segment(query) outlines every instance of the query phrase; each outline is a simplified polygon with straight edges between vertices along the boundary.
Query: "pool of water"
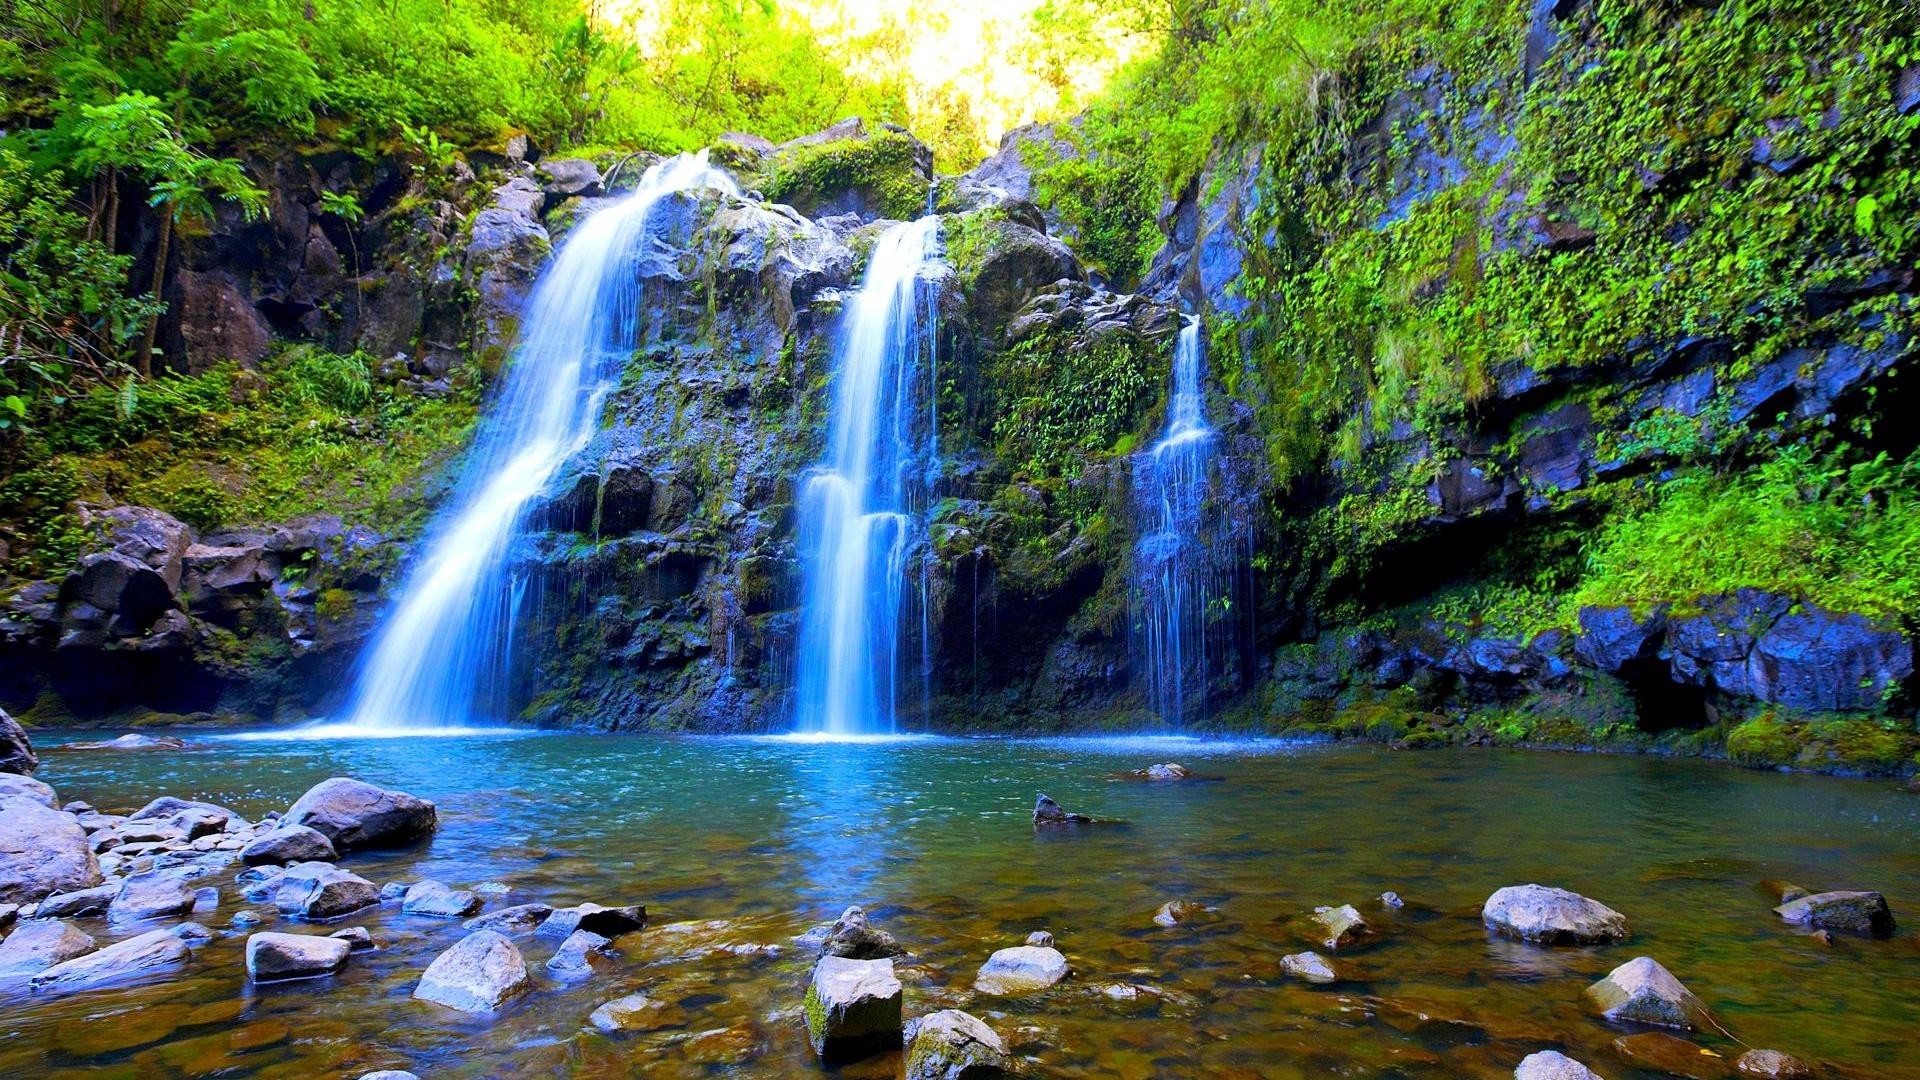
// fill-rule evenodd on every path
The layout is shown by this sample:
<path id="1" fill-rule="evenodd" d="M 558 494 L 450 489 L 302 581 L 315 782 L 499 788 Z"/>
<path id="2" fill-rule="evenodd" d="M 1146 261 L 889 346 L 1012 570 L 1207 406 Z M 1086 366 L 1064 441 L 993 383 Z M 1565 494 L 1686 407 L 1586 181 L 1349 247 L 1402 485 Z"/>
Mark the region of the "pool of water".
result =
<path id="1" fill-rule="evenodd" d="M 458 924 L 381 909 L 353 917 L 383 944 L 330 979 L 260 988 L 246 982 L 233 915 L 248 905 L 228 886 L 219 912 L 200 919 L 221 934 L 184 976 L 162 984 L 43 999 L 0 991 L 0 1076 L 348 1076 L 392 1066 L 430 1076 L 792 1076 L 817 1072 L 798 1011 L 811 960 L 791 938 L 857 902 L 911 950 L 898 964 L 909 1016 L 957 1006 L 988 1020 L 1037 1073 L 1061 1077 L 1506 1077 L 1528 1051 L 1557 1046 L 1614 1078 L 1635 1076 L 1609 1049 L 1615 1032 L 1584 1014 L 1581 989 L 1625 959 L 1649 954 L 1677 973 L 1740 1042 L 1783 1049 L 1849 1077 L 1920 1077 L 1920 940 L 1904 925 L 1892 940 L 1842 939 L 1829 948 L 1773 917 L 1761 879 L 1884 891 L 1898 919 L 1920 920 L 1920 800 L 1886 783 L 1758 773 L 1697 761 L 1475 750 L 1398 753 L 1372 748 L 1111 740 L 920 740 L 850 744 L 783 740 L 555 735 L 244 741 L 195 736 L 183 752 L 59 752 L 48 735 L 40 778 L 103 809 L 135 807 L 162 793 L 211 800 L 257 817 L 330 775 L 352 775 L 436 800 L 442 826 L 431 842 L 405 852 L 348 856 L 342 864 L 377 882 L 437 877 L 459 886 L 504 882 L 509 903 L 646 903 L 652 926 L 623 940 L 615 968 L 581 984 L 544 978 L 551 941 L 520 939 L 540 987 L 500 1016 L 477 1020 L 410 998 L 420 970 L 463 933 Z M 1489 939 L 1477 909 L 1494 888 L 1533 880 L 1578 890 L 1626 913 L 1635 936 L 1618 948 L 1544 950 Z M 1306 947 L 1289 920 L 1321 904 L 1353 903 L 1384 932 L 1375 946 L 1334 958 L 1348 980 L 1319 990 L 1280 977 L 1279 957 Z M 971 976 L 989 954 L 1043 928 L 1054 933 L 1075 977 L 1040 996 L 1010 999 L 976 995 Z M 584 1024 L 596 1004 L 638 989 L 677 1004 L 685 1024 L 665 1032 L 609 1037 Z M 1029 819 L 1037 791 L 1125 825 L 1036 832 Z M 1115 772 L 1173 759 L 1219 781 L 1157 784 L 1113 779 Z M 1150 917 L 1172 897 L 1216 907 L 1211 917 L 1163 930 Z M 897 1076 L 897 1055 L 839 1067 L 842 1077 Z M 1716 1034 L 1701 1041 L 1730 1057 L 1741 1044 Z M 1394 889 L 1408 906 L 1388 913 L 1375 898 Z M 114 937 L 101 920 L 81 921 L 102 942 Z M 779 945 L 780 955 L 717 946 Z"/>

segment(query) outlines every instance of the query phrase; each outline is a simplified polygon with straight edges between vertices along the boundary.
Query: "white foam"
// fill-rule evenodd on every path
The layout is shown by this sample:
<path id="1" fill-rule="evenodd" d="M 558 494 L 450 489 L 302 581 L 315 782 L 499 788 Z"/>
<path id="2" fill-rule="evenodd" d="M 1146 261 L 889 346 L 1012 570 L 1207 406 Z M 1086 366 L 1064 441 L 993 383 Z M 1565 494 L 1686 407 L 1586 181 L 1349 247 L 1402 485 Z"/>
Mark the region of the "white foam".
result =
<path id="1" fill-rule="evenodd" d="M 379 726 L 342 722 L 323 722 L 297 727 L 231 733 L 214 737 L 226 741 L 259 742 L 365 739 L 476 737 L 515 737 L 543 734 L 533 729 L 508 727 L 469 726 L 460 727 L 384 725 Z"/>

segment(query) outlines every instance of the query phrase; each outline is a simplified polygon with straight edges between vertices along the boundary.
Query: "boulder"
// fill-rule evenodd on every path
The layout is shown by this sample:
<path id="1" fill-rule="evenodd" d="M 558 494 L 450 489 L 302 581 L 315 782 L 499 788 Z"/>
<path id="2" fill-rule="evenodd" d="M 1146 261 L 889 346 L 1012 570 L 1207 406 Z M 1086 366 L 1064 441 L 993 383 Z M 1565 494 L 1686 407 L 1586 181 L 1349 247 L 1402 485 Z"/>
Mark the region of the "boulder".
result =
<path id="1" fill-rule="evenodd" d="M 1085 815 L 1067 812 L 1048 795 L 1042 793 L 1038 795 L 1033 814 L 1034 825 L 1080 824 L 1093 823 L 1094 819 Z"/>
<path id="2" fill-rule="evenodd" d="M 224 269 L 202 272 L 182 268 L 175 277 L 178 296 L 174 303 L 179 335 L 184 343 L 188 373 L 199 374 L 222 362 L 236 361 L 248 368 L 266 356 L 272 344 L 272 325 L 248 298 L 247 293 Z"/>
<path id="3" fill-rule="evenodd" d="M 1485 903 L 1482 914 L 1485 925 L 1499 934 L 1530 942 L 1553 945 L 1590 945 L 1624 941 L 1629 935 L 1629 926 L 1624 916 L 1601 903 L 1563 889 L 1529 884 L 1498 889 Z"/>
<path id="4" fill-rule="evenodd" d="M 1372 935 L 1372 931 L 1358 911 L 1349 904 L 1336 907 L 1320 907 L 1304 918 L 1303 923 L 1305 936 L 1314 943 L 1332 952 L 1351 948 Z"/>
<path id="5" fill-rule="evenodd" d="M 635 993 L 602 1004 L 589 1015 L 589 1023 L 598 1030 L 609 1033 L 657 1030 L 685 1025 L 686 1015 L 678 1006 L 640 993 Z"/>
<path id="6" fill-rule="evenodd" d="M 900 1047 L 902 1034 L 902 986 L 894 974 L 891 959 L 864 960 L 825 955 L 817 961 L 803 1007 L 812 1047 L 822 1058 L 835 1058 L 885 1046 Z"/>
<path id="7" fill-rule="evenodd" d="M 30 976 L 69 960 L 85 955 L 95 948 L 95 939 L 65 921 L 48 918 L 34 918 L 21 921 L 0 946 L 0 980 Z"/>
<path id="8" fill-rule="evenodd" d="M 1025 995 L 1045 989 L 1067 977 L 1070 968 L 1064 955 L 1055 948 L 1028 945 L 1000 950 L 994 953 L 977 973 L 974 985 L 979 992 L 1002 996 Z"/>
<path id="9" fill-rule="evenodd" d="M 889 932 L 871 926 L 862 907 L 850 905 L 832 925 L 820 947 L 820 954 L 856 959 L 872 959 L 902 955 L 905 951 Z"/>
<path id="10" fill-rule="evenodd" d="M 1638 957 L 1620 966 L 1584 991 L 1588 1002 L 1604 1018 L 1612 1022 L 1634 1023 L 1690 1030 L 1709 1022 L 1705 1005 L 1659 963 L 1648 957 Z"/>
<path id="11" fill-rule="evenodd" d="M 1028 935 L 1023 944 L 1029 946 L 1047 948 L 1054 948 L 1055 940 L 1052 934 L 1046 931 L 1034 931 Z"/>
<path id="12" fill-rule="evenodd" d="M 466 890 L 455 890 L 440 881 L 428 879 L 408 887 L 402 901 L 402 909 L 404 913 L 446 918 L 463 918 L 472 915 L 480 909 L 482 902 L 473 892 Z"/>
<path id="13" fill-rule="evenodd" d="M 1752 1049 L 1742 1054 L 1733 1064 L 1738 1075 L 1765 1078 L 1769 1080 L 1803 1080 L 1813 1075 L 1811 1068 L 1798 1058 L 1780 1051 L 1769 1049 Z"/>
<path id="14" fill-rule="evenodd" d="M 590 902 L 570 908 L 555 909 L 539 926 L 536 932 L 539 936 L 564 938 L 577 930 L 585 930 L 610 938 L 644 928 L 647 916 L 643 905 L 632 905 L 608 908 Z"/>
<path id="15" fill-rule="evenodd" d="M 1530 1055 L 1521 1061 L 1514 1074 L 1515 1080 L 1603 1080 L 1598 1075 L 1580 1063 L 1556 1051 L 1541 1051 Z"/>
<path id="16" fill-rule="evenodd" d="M 1614 1039 L 1613 1046 L 1615 1053 L 1633 1068 L 1657 1074 L 1694 1080 L 1723 1080 L 1733 1075 L 1733 1068 L 1723 1056 L 1687 1040 L 1660 1033 L 1641 1033 Z"/>
<path id="17" fill-rule="evenodd" d="M 1284 956 L 1280 962 L 1280 969 L 1284 975 L 1318 985 L 1330 984 L 1338 980 L 1337 973 L 1325 958 L 1316 953 L 1310 951 Z"/>
<path id="18" fill-rule="evenodd" d="M 543 903 L 529 903 L 506 908 L 467 920 L 462 926 L 470 930 L 490 930 L 506 934 L 533 932 L 544 923 L 554 910 L 551 906 Z"/>
<path id="19" fill-rule="evenodd" d="M 548 159 L 541 160 L 535 169 L 547 193 L 560 199 L 572 196 L 596 196 L 600 194 L 602 180 L 599 170 L 591 161 L 581 158 Z"/>
<path id="20" fill-rule="evenodd" d="M 231 809 L 210 803 L 165 796 L 153 800 L 128 817 L 132 821 L 163 821 L 173 825 L 187 812 L 199 812 L 200 816 L 192 820 L 216 820 L 224 824 L 228 822 L 244 823 L 242 817 Z M 174 748 L 184 745 L 177 740 L 167 740 L 174 744 Z M 146 738 L 138 735 L 129 735 L 122 738 Z"/>
<path id="21" fill-rule="evenodd" d="M 507 938 L 494 931 L 480 930 L 472 933 L 431 962 L 412 996 L 464 1012 L 481 1013 L 496 1011 L 504 1004 L 532 989 L 532 980 L 521 953 Z"/>
<path id="22" fill-rule="evenodd" d="M 1781 616 L 1756 642 L 1747 663 L 1747 680 L 1753 695 L 1800 711 L 1870 711 L 1884 705 L 1888 694 L 1905 682 L 1914 672 L 1912 645 L 1896 625 L 1874 621 L 1858 614 L 1834 613 L 1810 606 Z"/>
<path id="23" fill-rule="evenodd" d="M 375 944 L 371 934 L 364 926 L 353 926 L 334 931 L 328 937 L 347 942 L 352 952 L 374 949 Z"/>
<path id="24" fill-rule="evenodd" d="M 984 1022 L 967 1013 L 950 1009 L 937 1012 L 916 1021 L 906 1051 L 905 1080 L 995 1080 L 1011 1075 L 1012 1061 L 1004 1041 Z"/>
<path id="25" fill-rule="evenodd" d="M 345 965 L 352 950 L 351 942 L 330 936 L 264 932 L 251 935 L 246 943 L 245 964 L 249 977 L 256 982 L 263 982 L 313 978 L 334 973 Z"/>
<path id="26" fill-rule="evenodd" d="M 95 887 L 103 881 L 99 866 L 87 836 L 73 816 L 56 810 L 36 799 L 14 795 L 0 797 L 0 903 L 22 904 L 39 901 L 54 894 Z M 17 782 L 28 778 L 0 774 Z"/>
<path id="27" fill-rule="evenodd" d="M 195 891 L 182 878 L 166 873 L 145 873 L 128 878 L 121 886 L 108 907 L 108 919 L 114 923 L 127 923 L 182 916 L 193 911 L 196 903 Z"/>
<path id="28" fill-rule="evenodd" d="M 266 865 L 279 865 L 303 862 L 331 862 L 337 859 L 338 855 L 332 843 L 325 834 L 306 826 L 294 824 L 281 826 L 247 844 L 241 851 L 241 861 L 247 866 Z"/>
<path id="29" fill-rule="evenodd" d="M 57 965 L 32 977 L 31 984 L 35 990 L 67 991 L 153 980 L 170 976 L 186 965 L 191 955 L 187 943 L 170 929 L 156 929 Z"/>
<path id="30" fill-rule="evenodd" d="M 272 895 L 277 908 L 284 914 L 317 922 L 340 917 L 379 903 L 379 889 L 365 879 L 326 863 L 298 863 L 276 878 Z"/>
<path id="31" fill-rule="evenodd" d="M 611 941 L 607 937 L 585 930 L 576 930 L 564 940 L 546 965 L 549 971 L 562 978 L 584 978 L 592 975 L 594 971 L 591 961 L 594 954 L 605 955 L 610 949 Z"/>
<path id="32" fill-rule="evenodd" d="M 1576 616 L 1580 628 L 1575 640 L 1575 653 L 1580 659 L 1604 672 L 1617 673 L 1628 663 L 1653 659 L 1659 653 L 1666 631 L 1666 609 L 1660 606 L 1644 616 L 1637 615 L 1628 607 L 1589 607 L 1580 608 Z"/>
<path id="33" fill-rule="evenodd" d="M 34 912 L 37 918 L 65 918 L 101 914 L 105 912 L 119 892 L 122 882 L 112 882 L 86 889 L 53 895 L 41 901 Z"/>
<path id="34" fill-rule="evenodd" d="M 405 793 L 386 790 L 354 779 L 334 777 L 317 784 L 294 803 L 282 820 L 288 824 L 308 826 L 324 834 L 339 852 L 407 843 L 433 833 L 437 820 L 434 804 Z"/>
<path id="35" fill-rule="evenodd" d="M 37 770 L 39 762 L 25 729 L 4 710 L 0 708 L 0 773 L 27 775 Z"/>
<path id="36" fill-rule="evenodd" d="M 1773 909 L 1787 922 L 1823 929 L 1880 937 L 1892 936 L 1894 928 L 1894 919 L 1884 898 L 1880 893 L 1869 891 L 1833 891 L 1799 897 Z"/>
<path id="37" fill-rule="evenodd" d="M 61 594 L 70 621 L 82 610 L 94 611 L 112 634 L 123 637 L 143 636 L 176 602 L 172 590 L 159 572 L 136 559 L 117 551 L 102 551 L 83 556 L 64 581 Z"/>
<path id="38" fill-rule="evenodd" d="M 50 809 L 56 809 L 58 805 L 57 795 L 52 787 L 29 776 L 7 772 L 0 772 L 0 799 L 9 798 L 25 798 Z"/>

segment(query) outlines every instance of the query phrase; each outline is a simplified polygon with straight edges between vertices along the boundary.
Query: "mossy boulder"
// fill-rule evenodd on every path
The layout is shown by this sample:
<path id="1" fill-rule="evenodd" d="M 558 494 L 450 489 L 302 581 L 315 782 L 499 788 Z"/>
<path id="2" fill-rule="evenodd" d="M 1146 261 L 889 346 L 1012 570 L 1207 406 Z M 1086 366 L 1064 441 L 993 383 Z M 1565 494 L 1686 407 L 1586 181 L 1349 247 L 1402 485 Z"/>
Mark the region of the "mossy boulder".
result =
<path id="1" fill-rule="evenodd" d="M 904 129 L 886 123 L 871 131 L 860 117 L 850 118 L 822 131 L 776 145 L 762 163 L 757 186 L 769 201 L 786 204 L 812 218 L 853 214 L 864 220 L 883 218 L 908 221 L 924 212 L 932 176 L 932 151 Z"/>

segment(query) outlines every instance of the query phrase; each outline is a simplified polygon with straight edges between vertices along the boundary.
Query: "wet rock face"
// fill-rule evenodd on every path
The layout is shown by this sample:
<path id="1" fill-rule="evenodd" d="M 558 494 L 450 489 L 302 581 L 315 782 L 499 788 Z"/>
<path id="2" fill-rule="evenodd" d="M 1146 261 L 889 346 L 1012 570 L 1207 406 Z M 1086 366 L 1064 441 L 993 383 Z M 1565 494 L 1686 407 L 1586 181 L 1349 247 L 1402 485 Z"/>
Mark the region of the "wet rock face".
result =
<path id="1" fill-rule="evenodd" d="M 170 977 L 186 965 L 192 956 L 187 944 L 171 930 L 160 928 L 53 966 L 32 977 L 31 984 L 35 990 L 56 992 L 73 991 L 105 986 L 154 981 Z"/>
<path id="2" fill-rule="evenodd" d="M 71 959 L 87 954 L 95 948 L 94 939 L 74 926 L 58 919 L 40 917 L 21 921 L 0 944 L 0 978 L 19 978 L 33 975 Z"/>
<path id="3" fill-rule="evenodd" d="M 816 1053 L 829 1060 L 856 1055 L 872 1048 L 890 1045 L 898 1049 L 902 1035 L 902 985 L 894 975 L 891 959 L 860 960 L 826 955 L 817 962 L 804 1004 L 804 1013 L 811 1042 Z"/>
<path id="4" fill-rule="evenodd" d="M 330 936 L 276 933 L 267 932 L 251 935 L 246 943 L 245 964 L 249 976 L 255 983 L 313 978 L 333 973 L 344 967 L 352 950 L 351 942 Z"/>
<path id="5" fill-rule="evenodd" d="M 0 794 L 0 903 L 22 904 L 39 901 L 51 895 L 96 887 L 102 882 L 100 867 L 86 835 L 73 816 L 50 808 L 38 799 L 24 796 Z"/>
<path id="6" fill-rule="evenodd" d="M 1591 945 L 1624 941 L 1629 935 L 1628 923 L 1624 916 L 1600 903 L 1566 890 L 1530 884 L 1503 888 L 1495 892 L 1483 906 L 1483 920 L 1489 928 L 1504 935 L 1542 944 Z"/>
<path id="7" fill-rule="evenodd" d="M 1835 891 L 1802 896 L 1788 900 L 1774 910 L 1785 921 L 1818 929 L 1832 930 L 1877 937 L 1890 937 L 1895 929 L 1894 918 L 1883 896 L 1879 892 L 1863 891 Z"/>
<path id="8" fill-rule="evenodd" d="M 907 1046 L 905 1072 L 906 1080 L 996 1080 L 1011 1074 L 1012 1061 L 1004 1041 L 985 1023 L 969 1014 L 955 1010 L 943 1010 L 916 1020 Z"/>
<path id="9" fill-rule="evenodd" d="M 13 717 L 0 708 L 0 773 L 29 775 L 38 769 L 39 762 L 27 733 Z"/>
<path id="10" fill-rule="evenodd" d="M 1707 1012 L 1703 1003 L 1662 966 L 1649 957 L 1639 957 L 1617 968 L 1585 991 L 1588 1002 L 1605 1020 L 1690 1030 L 1707 1024 Z"/>
<path id="11" fill-rule="evenodd" d="M 324 834 L 339 851 L 404 844 L 431 834 L 438 818 L 433 804 L 403 792 L 385 790 L 357 780 L 335 777 L 316 785 L 292 805 L 282 820 L 292 825 L 306 826 Z"/>
<path id="12" fill-rule="evenodd" d="M 481 930 L 472 933 L 436 958 L 427 969 L 413 992 L 414 997 L 464 1012 L 475 1013 L 493 1012 L 532 989 L 532 978 L 519 951 L 507 938 L 493 931 Z"/>

